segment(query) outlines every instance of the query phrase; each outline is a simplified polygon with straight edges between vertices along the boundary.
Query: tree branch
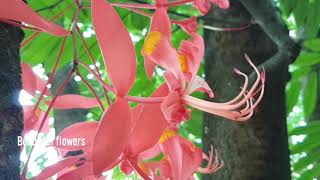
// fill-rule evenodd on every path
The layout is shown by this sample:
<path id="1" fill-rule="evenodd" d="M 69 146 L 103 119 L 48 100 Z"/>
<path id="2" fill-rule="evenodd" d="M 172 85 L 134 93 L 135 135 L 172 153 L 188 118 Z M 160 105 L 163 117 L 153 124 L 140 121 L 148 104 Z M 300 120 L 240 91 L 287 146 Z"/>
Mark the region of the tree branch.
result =
<path id="1" fill-rule="evenodd" d="M 266 61 L 258 66 L 258 69 L 261 70 L 264 68 L 268 71 L 276 68 L 281 65 L 285 64 L 288 65 L 292 63 L 296 58 L 299 54 L 301 49 L 300 45 L 293 41 L 289 35 L 289 31 L 286 25 L 282 19 L 278 10 L 273 0 L 239 0 L 247 10 L 251 14 L 255 21 L 270 38 L 277 46 L 278 50 L 276 54 Z M 251 81 L 255 75 L 251 73 L 250 77 Z"/>
<path id="2" fill-rule="evenodd" d="M 39 9 L 35 10 L 35 12 L 39 12 L 52 9 L 54 8 L 64 1 L 65 0 L 59 0 L 53 4 Z"/>

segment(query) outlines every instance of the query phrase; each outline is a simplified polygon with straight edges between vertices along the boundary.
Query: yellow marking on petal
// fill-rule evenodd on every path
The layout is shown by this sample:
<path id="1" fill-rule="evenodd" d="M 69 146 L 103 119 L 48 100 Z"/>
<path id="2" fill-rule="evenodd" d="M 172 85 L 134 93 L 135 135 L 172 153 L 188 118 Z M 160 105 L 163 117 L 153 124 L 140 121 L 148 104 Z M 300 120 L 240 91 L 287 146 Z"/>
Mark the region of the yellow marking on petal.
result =
<path id="1" fill-rule="evenodd" d="M 163 143 L 169 139 L 175 136 L 176 134 L 176 132 L 172 130 L 168 129 L 166 129 L 161 136 L 159 140 L 160 143 Z"/>
<path id="2" fill-rule="evenodd" d="M 184 73 L 188 72 L 188 66 L 187 62 L 188 58 L 187 59 L 186 55 L 179 53 L 178 59 L 179 59 L 180 64 L 182 72 L 184 72 Z"/>
<path id="3" fill-rule="evenodd" d="M 147 169 L 143 163 L 138 163 L 139 168 L 145 173 L 147 174 Z"/>
<path id="4" fill-rule="evenodd" d="M 149 33 L 146 38 L 143 46 L 143 53 L 146 55 L 151 55 L 154 51 L 156 47 L 159 43 L 161 39 L 162 35 L 160 32 L 156 31 L 153 31 Z"/>
<path id="5" fill-rule="evenodd" d="M 41 111 L 38 107 L 35 111 L 35 115 L 38 119 L 40 117 Z"/>

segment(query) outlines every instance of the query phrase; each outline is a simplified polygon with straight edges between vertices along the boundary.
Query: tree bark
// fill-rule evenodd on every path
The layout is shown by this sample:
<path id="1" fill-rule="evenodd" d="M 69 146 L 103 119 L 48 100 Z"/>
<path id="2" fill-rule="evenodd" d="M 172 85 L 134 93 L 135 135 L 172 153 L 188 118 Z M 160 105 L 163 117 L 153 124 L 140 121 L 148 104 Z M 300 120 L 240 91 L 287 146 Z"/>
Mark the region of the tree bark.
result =
<path id="1" fill-rule="evenodd" d="M 23 38 L 23 33 L 21 29 L 4 23 L 0 23 L 0 97 L 0 179 L 7 180 L 16 180 L 20 179 L 19 171 L 20 161 L 20 148 L 17 143 L 17 136 L 20 136 L 23 128 L 23 121 L 22 108 L 18 101 L 20 90 L 22 89 L 21 72 L 20 62 L 19 45 Z"/>
<path id="2" fill-rule="evenodd" d="M 205 68 L 206 78 L 209 84 L 215 92 L 215 101 L 225 102 L 236 96 L 242 86 L 244 79 L 233 72 L 233 68 L 239 69 L 247 74 L 253 73 L 253 69 L 249 65 L 243 57 L 246 52 L 256 65 L 263 65 L 266 70 L 266 84 L 264 97 L 256 109 L 252 118 L 246 122 L 234 122 L 215 116 L 205 114 L 203 139 L 205 148 L 209 148 L 211 144 L 218 150 L 219 154 L 225 165 L 223 169 L 212 175 L 204 176 L 204 180 L 210 179 L 247 180 L 258 180 L 262 179 L 287 180 L 291 179 L 288 140 L 286 120 L 285 93 L 285 86 L 288 79 L 288 66 L 295 58 L 300 50 L 288 35 L 288 31 L 285 27 L 274 5 L 272 0 L 250 1 L 252 0 L 233 0 L 230 7 L 227 11 L 223 10 L 215 9 L 207 15 L 224 19 L 238 21 L 238 27 L 249 22 L 255 22 L 251 27 L 241 31 L 221 32 L 205 31 L 206 48 L 205 63 Z M 231 25 L 206 21 L 205 24 L 221 27 L 235 27 L 236 23 Z"/>

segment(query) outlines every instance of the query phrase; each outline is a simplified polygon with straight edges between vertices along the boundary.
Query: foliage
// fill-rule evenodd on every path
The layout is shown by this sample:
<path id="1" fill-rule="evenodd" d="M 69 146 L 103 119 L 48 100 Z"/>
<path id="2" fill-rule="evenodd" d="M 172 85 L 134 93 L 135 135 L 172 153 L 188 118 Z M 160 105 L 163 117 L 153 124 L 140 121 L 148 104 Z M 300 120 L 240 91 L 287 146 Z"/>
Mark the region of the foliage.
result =
<path id="1" fill-rule="evenodd" d="M 320 177 L 320 153 L 319 155 L 320 146 L 319 142 L 320 136 L 320 119 L 319 115 L 320 89 L 320 45 L 319 32 L 320 18 L 319 14 L 320 10 L 320 1 L 316 0 L 280 0 L 279 6 L 282 11 L 283 18 L 287 23 L 290 29 L 290 33 L 296 40 L 301 42 L 303 49 L 296 61 L 290 66 L 291 78 L 286 88 L 287 104 L 287 115 L 290 147 L 291 153 L 292 174 L 294 179 L 312 179 Z"/>

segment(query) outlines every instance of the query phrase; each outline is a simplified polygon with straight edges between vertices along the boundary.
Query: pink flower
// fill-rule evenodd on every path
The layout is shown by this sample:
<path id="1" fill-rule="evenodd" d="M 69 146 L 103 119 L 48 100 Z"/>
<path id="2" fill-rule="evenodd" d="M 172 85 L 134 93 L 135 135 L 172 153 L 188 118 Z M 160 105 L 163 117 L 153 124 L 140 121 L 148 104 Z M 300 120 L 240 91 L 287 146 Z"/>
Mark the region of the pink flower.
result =
<path id="1" fill-rule="evenodd" d="M 179 180 L 192 179 L 194 172 L 207 173 L 212 173 L 216 171 L 222 167 L 224 163 L 220 163 L 216 151 L 214 152 L 212 146 L 208 156 L 204 153 L 203 153 L 201 149 L 197 147 L 191 142 L 176 134 L 175 130 L 167 129 L 163 134 L 160 139 L 158 145 L 162 152 L 164 156 L 163 159 L 157 162 L 147 161 L 145 162 L 141 159 L 140 165 L 145 172 L 154 178 L 165 179 L 172 179 Z M 207 161 L 206 167 L 200 167 L 203 160 Z M 143 160 L 148 160 L 145 156 Z M 160 152 L 154 155 L 157 156 Z M 155 150 L 155 148 L 152 149 Z M 156 172 L 159 171 L 159 173 Z"/>
<path id="2" fill-rule="evenodd" d="M 186 86 L 178 86 L 177 88 L 178 81 L 168 70 L 165 74 L 165 78 L 170 90 L 171 90 L 171 95 L 169 94 L 162 104 L 162 109 L 169 122 L 181 122 L 184 117 L 180 112 L 183 112 L 182 108 L 188 105 L 194 108 L 229 119 L 237 121 L 243 121 L 248 119 L 253 115 L 253 110 L 257 105 L 262 98 L 264 92 L 265 72 L 260 73 L 247 56 L 246 58 L 249 63 L 254 69 L 257 74 L 257 78 L 255 82 L 252 87 L 248 90 L 247 88 L 248 84 L 248 77 L 240 71 L 235 69 L 235 72 L 245 78 L 245 82 L 242 91 L 235 98 L 228 102 L 224 103 L 220 103 L 210 102 L 203 100 L 190 96 L 191 93 L 195 91 L 200 90 L 207 92 L 210 97 L 214 96 L 210 88 L 204 80 L 196 75 Z M 254 96 L 259 93 L 258 99 L 254 102 L 253 96 Z M 181 116 L 174 116 L 178 114 Z"/>

